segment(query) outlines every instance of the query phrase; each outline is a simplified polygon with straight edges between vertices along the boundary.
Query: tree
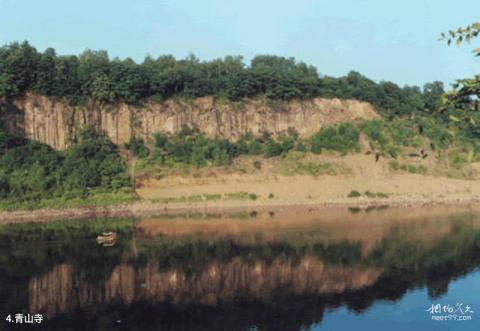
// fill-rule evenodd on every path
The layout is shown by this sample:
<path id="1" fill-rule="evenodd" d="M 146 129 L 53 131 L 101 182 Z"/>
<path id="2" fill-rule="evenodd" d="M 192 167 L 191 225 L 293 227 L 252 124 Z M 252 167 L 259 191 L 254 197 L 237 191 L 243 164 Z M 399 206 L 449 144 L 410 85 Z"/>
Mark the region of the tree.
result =
<path id="1" fill-rule="evenodd" d="M 438 107 L 438 93 L 422 91 L 418 88 L 409 86 L 402 88 L 391 82 L 375 82 L 357 72 L 352 71 L 346 76 L 337 78 L 329 77 L 320 77 L 316 68 L 294 59 L 271 55 L 260 55 L 253 58 L 249 65 L 245 65 L 241 56 L 228 56 L 210 61 L 202 61 L 193 55 L 179 61 L 170 55 L 161 56 L 155 59 L 148 55 L 140 65 L 128 58 L 123 60 L 117 58 L 110 60 L 106 51 L 85 50 L 80 56 L 58 56 L 51 47 L 41 53 L 25 42 L 11 44 L 0 48 L 0 100 L 18 97 L 29 91 L 34 91 L 43 95 L 64 98 L 73 104 L 77 104 L 89 98 L 109 103 L 122 102 L 137 104 L 150 98 L 159 101 L 176 96 L 192 98 L 204 96 L 214 96 L 235 101 L 248 97 L 261 96 L 265 98 L 280 100 L 305 99 L 317 97 L 335 97 L 343 99 L 356 99 L 372 103 L 380 113 L 388 117 L 410 115 L 420 110 Z M 463 85 L 464 91 L 471 83 L 466 80 Z"/>
<path id="2" fill-rule="evenodd" d="M 79 61 L 76 56 L 60 56 L 55 59 L 54 75 L 53 80 L 53 95 L 60 97 L 66 97 L 73 103 L 79 101 L 82 97 L 82 90 L 80 81 L 78 75 Z"/>
<path id="3" fill-rule="evenodd" d="M 465 42 L 470 43 L 471 39 L 476 38 L 480 35 L 480 22 L 476 22 L 464 28 L 460 27 L 456 30 L 451 30 L 446 33 L 442 32 L 441 35 L 440 40 L 446 40 L 448 45 L 451 45 L 452 41 L 455 41 L 457 46 L 459 46 Z M 480 56 L 480 48 L 472 50 L 477 55 L 475 56 Z"/>
<path id="4" fill-rule="evenodd" d="M 24 92 L 29 89 L 32 89 L 36 78 L 37 71 L 38 55 L 35 49 L 26 41 L 21 44 L 17 43 L 13 43 L 0 49 L 0 91 L 4 97 L 12 97 L 19 93 Z"/>
<path id="5" fill-rule="evenodd" d="M 450 119 L 460 124 L 476 137 L 480 137 L 480 122 L 479 108 L 480 88 L 480 75 L 476 74 L 473 78 L 461 79 L 454 84 L 454 90 L 446 94 L 446 107 L 442 110 L 446 111 Z M 464 28 L 459 28 L 456 30 L 451 30 L 447 33 L 441 33 L 441 40 L 446 40 L 449 46 L 454 40 L 458 47 L 465 42 L 470 43 L 471 39 L 479 37 L 480 31 L 480 23 L 476 22 Z M 480 56 L 480 48 L 472 50 L 475 56 Z"/>
<path id="6" fill-rule="evenodd" d="M 55 85 L 54 81 L 55 73 L 55 68 L 56 56 L 54 48 L 47 48 L 44 53 L 40 54 L 38 64 L 38 70 L 35 84 L 34 89 L 43 95 L 49 96 L 54 94 L 55 90 L 54 91 Z"/>

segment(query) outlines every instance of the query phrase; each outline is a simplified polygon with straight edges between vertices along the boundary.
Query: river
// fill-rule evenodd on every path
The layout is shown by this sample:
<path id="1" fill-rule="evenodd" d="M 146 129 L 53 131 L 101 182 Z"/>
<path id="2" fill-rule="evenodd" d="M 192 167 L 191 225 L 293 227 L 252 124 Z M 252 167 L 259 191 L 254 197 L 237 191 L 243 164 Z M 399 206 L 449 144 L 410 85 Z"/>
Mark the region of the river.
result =
<path id="1" fill-rule="evenodd" d="M 176 214 L 145 217 L 105 218 L 0 225 L 0 329 L 21 328 L 55 330 L 390 330 L 480 330 L 480 210 L 471 206 L 458 207 L 390 208 L 382 206 L 368 209 L 348 208 L 313 209 L 305 208 L 235 212 Z M 95 238 L 105 232 L 113 232 L 117 236 L 99 244 Z"/>

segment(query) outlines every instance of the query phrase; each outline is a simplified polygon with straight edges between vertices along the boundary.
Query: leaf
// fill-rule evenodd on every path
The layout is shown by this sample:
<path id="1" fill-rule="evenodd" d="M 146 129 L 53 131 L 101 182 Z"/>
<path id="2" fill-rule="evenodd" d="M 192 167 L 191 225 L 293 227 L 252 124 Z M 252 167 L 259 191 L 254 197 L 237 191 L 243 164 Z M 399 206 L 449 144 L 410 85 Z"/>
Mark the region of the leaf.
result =
<path id="1" fill-rule="evenodd" d="M 461 36 L 459 36 L 456 41 L 456 45 L 458 46 L 462 43 L 463 37 Z"/>
<path id="2" fill-rule="evenodd" d="M 450 115 L 449 117 L 451 121 L 455 122 L 459 122 L 459 121 L 458 117 L 454 116 L 455 115 Z"/>

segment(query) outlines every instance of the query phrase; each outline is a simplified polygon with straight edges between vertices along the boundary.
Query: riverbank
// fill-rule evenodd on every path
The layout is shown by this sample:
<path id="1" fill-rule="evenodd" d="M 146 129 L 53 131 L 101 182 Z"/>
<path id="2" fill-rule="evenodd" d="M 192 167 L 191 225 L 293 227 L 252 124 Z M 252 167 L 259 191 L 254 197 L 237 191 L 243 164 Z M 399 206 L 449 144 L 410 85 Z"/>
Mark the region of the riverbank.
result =
<path id="1" fill-rule="evenodd" d="M 0 223 L 8 223 L 65 219 L 76 219 L 115 216 L 142 216 L 172 213 L 217 212 L 230 212 L 250 210 L 261 211 L 275 210 L 294 207 L 306 209 L 340 207 L 358 210 L 379 207 L 404 207 L 442 205 L 472 205 L 480 202 L 480 184 L 476 181 L 410 175 L 409 178 L 394 178 L 380 180 L 364 179 L 363 183 L 356 180 L 326 176 L 318 178 L 303 176 L 299 178 L 290 178 L 289 183 L 285 183 L 283 178 L 270 179 L 271 183 L 250 183 L 257 188 L 250 187 L 256 199 L 232 200 L 211 200 L 188 202 L 181 202 L 182 194 L 186 192 L 192 197 L 198 197 L 203 192 L 211 191 L 212 187 L 206 183 L 196 186 L 186 180 L 183 186 L 172 187 L 168 185 L 151 184 L 137 191 L 143 199 L 133 203 L 108 206 L 96 206 L 76 208 L 8 211 L 0 212 Z M 219 187 L 225 190 L 246 189 L 245 184 L 237 183 L 231 178 L 229 185 Z M 274 189 L 281 188 L 283 193 L 278 193 L 272 197 L 262 192 Z M 357 197 L 348 197 L 350 191 L 362 186 L 365 190 L 357 189 L 361 196 Z M 383 192 L 387 197 L 378 198 L 365 195 L 365 192 L 378 193 Z M 413 184 L 416 189 L 404 194 L 403 189 Z M 434 189 L 438 191 L 434 194 L 427 194 Z M 390 191 L 386 192 L 384 187 L 391 187 Z M 162 198 L 170 202 L 159 202 Z M 304 193 L 299 196 L 299 190 Z M 145 194 L 147 189 L 150 195 Z M 170 200 L 165 198 L 168 194 Z"/>

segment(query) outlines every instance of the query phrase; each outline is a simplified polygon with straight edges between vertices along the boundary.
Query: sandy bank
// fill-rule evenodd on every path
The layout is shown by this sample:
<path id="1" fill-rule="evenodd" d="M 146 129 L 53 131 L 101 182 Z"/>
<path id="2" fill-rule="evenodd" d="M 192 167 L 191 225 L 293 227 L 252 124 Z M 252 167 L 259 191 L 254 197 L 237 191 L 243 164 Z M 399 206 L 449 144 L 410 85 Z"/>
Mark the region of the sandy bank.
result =
<path id="1" fill-rule="evenodd" d="M 251 175 L 228 175 L 211 178 L 190 178 L 170 177 L 163 180 L 153 180 L 145 183 L 143 187 L 137 190 L 142 200 L 133 204 L 102 207 L 76 208 L 56 210 L 48 209 L 29 211 L 0 212 L 0 223 L 27 221 L 37 221 L 57 219 L 74 219 L 105 216 L 127 216 L 136 215 L 140 216 L 165 213 L 249 210 L 260 210 L 276 208 L 303 207 L 308 208 L 317 207 L 321 208 L 336 207 L 355 207 L 365 208 L 369 206 L 384 205 L 402 207 L 441 204 L 472 204 L 480 202 L 480 181 L 405 174 L 374 178 L 339 176 L 278 176 L 266 177 Z M 243 192 L 254 193 L 259 197 L 255 200 L 228 200 L 222 199 L 211 201 L 187 202 L 155 202 L 151 200 L 210 194 L 225 195 L 234 192 Z M 388 198 L 371 198 L 364 196 L 357 198 L 349 198 L 348 195 L 351 190 L 387 193 Z"/>

